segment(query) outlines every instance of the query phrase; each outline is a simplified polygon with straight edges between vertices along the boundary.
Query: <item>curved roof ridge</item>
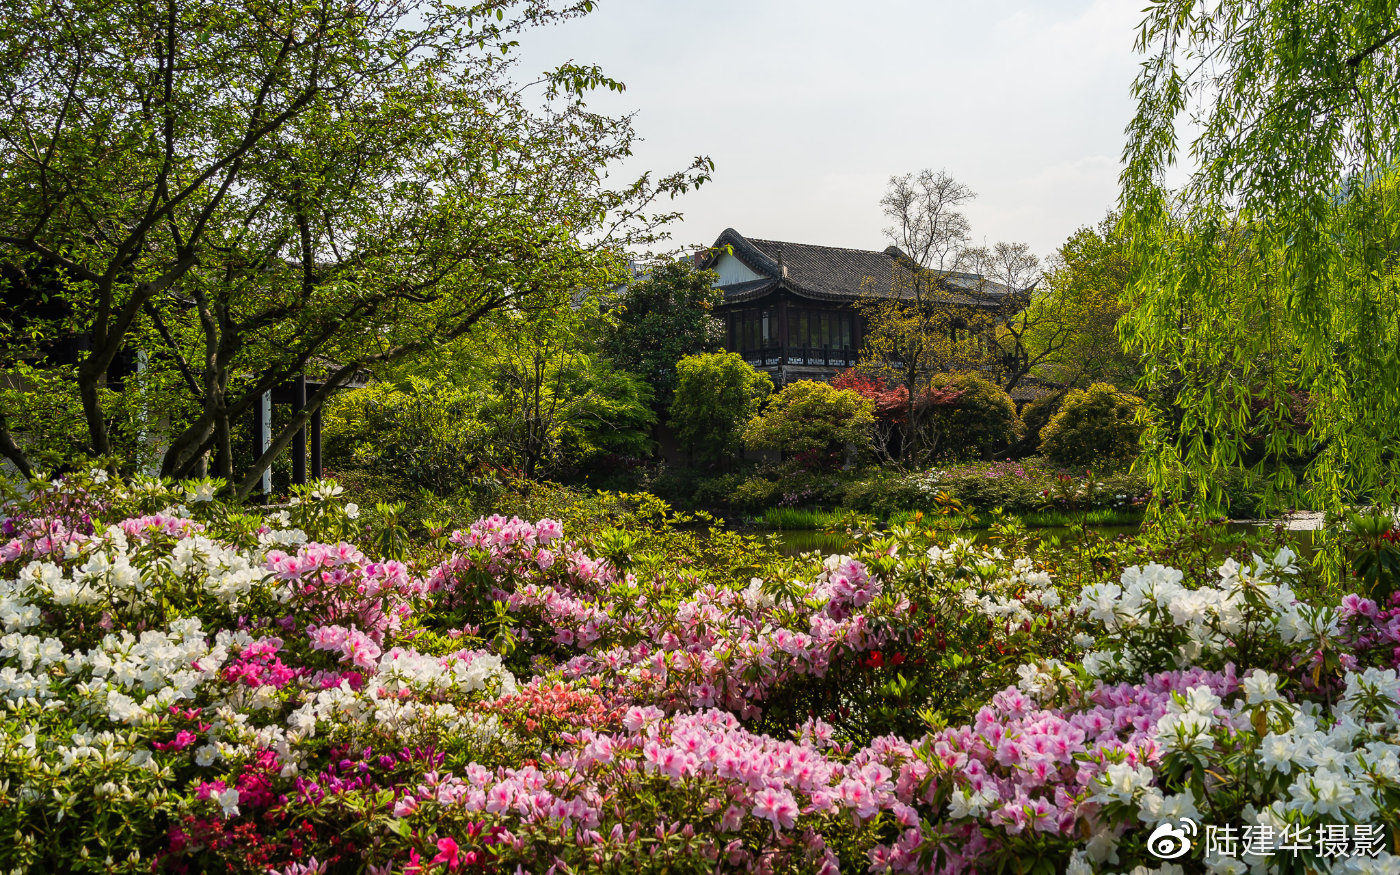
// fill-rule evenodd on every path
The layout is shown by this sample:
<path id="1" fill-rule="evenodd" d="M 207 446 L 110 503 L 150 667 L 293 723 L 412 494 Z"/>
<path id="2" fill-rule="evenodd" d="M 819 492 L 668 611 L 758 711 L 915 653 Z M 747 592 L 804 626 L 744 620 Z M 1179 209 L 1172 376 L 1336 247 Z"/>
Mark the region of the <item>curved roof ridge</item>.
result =
<path id="1" fill-rule="evenodd" d="M 777 277 L 780 273 L 779 266 L 775 259 L 770 258 L 738 231 L 731 227 L 724 230 L 715 241 L 713 249 L 728 244 L 737 258 L 747 266 L 757 272 L 765 273 L 772 277 Z"/>
<path id="2" fill-rule="evenodd" d="M 844 252 L 878 255 L 892 255 L 889 249 L 897 249 L 897 247 L 888 247 L 884 250 L 863 249 L 851 247 L 845 247 L 777 240 L 766 238 L 747 237 L 746 239 L 754 243 L 769 244 L 777 246 L 794 246 L 832 250 Z"/>

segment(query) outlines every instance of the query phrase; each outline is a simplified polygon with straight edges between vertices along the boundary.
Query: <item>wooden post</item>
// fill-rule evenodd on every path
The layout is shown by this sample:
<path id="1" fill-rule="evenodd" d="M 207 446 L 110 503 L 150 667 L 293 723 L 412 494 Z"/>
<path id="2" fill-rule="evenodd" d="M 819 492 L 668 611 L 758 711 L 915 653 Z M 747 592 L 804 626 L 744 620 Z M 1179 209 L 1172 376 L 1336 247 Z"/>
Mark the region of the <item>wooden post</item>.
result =
<path id="1" fill-rule="evenodd" d="M 780 365 L 788 365 L 789 325 L 788 302 L 785 295 L 778 299 L 777 310 L 777 329 L 780 354 Z"/>
<path id="2" fill-rule="evenodd" d="M 310 449 L 311 479 L 318 480 L 322 478 L 322 413 L 319 408 L 312 416 L 311 423 Z"/>
<path id="3" fill-rule="evenodd" d="M 292 482 L 297 485 L 304 485 L 307 481 L 307 428 L 303 425 L 297 432 L 294 439 L 293 454 L 293 471 Z M 305 407 L 306 401 L 306 382 L 304 374 L 295 377 L 293 388 L 293 416 L 298 416 Z"/>

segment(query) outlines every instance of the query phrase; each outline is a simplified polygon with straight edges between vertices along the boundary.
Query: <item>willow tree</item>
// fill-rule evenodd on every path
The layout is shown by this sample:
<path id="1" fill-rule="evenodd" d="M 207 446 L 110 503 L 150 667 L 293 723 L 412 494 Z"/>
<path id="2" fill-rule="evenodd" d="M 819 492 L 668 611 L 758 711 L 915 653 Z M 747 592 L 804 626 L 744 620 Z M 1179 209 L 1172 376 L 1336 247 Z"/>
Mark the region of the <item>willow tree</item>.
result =
<path id="1" fill-rule="evenodd" d="M 117 427 L 108 375 L 117 356 L 139 346 L 149 366 L 171 377 L 151 416 L 165 415 L 162 474 L 188 476 L 205 458 L 243 494 L 334 389 L 362 371 L 460 337 L 493 310 L 561 307 L 580 287 L 605 287 L 613 280 L 620 245 L 654 239 L 654 228 L 671 214 L 652 210 L 654 197 L 683 191 L 708 173 L 707 160 L 660 181 L 644 177 L 614 190 L 604 182 L 610 165 L 632 152 L 631 120 L 592 113 L 583 100 L 590 89 L 623 87 L 594 69 L 568 65 L 539 76 L 532 90 L 514 78 L 513 53 L 519 31 L 587 13 L 593 0 L 166 0 L 156 4 L 111 0 L 43 0 L 5 4 L 0 44 L 0 262 L 31 276 L 65 304 L 63 329 L 84 337 L 70 389 L 85 426 L 84 449 L 93 456 L 111 456 Z M 251 465 L 233 459 L 231 430 L 267 390 L 317 370 L 323 386 Z M 0 394 L 0 452 L 24 470 L 36 429 Z"/>
<path id="2" fill-rule="evenodd" d="M 1255 471 L 1268 476 L 1273 499 L 1305 493 L 1328 509 L 1356 501 L 1395 502 L 1400 467 L 1400 218 L 1396 160 L 1400 136 L 1400 4 L 1393 0 L 1332 4 L 1263 0 L 1162 0 L 1149 6 L 1137 44 L 1147 58 L 1134 88 L 1138 110 L 1128 129 L 1121 206 L 1134 272 L 1121 336 L 1143 359 L 1149 398 L 1159 408 L 1147 440 L 1150 469 L 1165 497 L 1190 498 L 1209 508 L 1222 499 L 1220 472 L 1241 463 L 1251 434 L 1267 449 Z M 1183 151 L 1179 122 L 1190 115 L 1189 179 L 1178 191 L 1167 193 L 1163 176 Z M 1299 393 L 1307 393 L 1306 424 L 1295 427 Z"/>

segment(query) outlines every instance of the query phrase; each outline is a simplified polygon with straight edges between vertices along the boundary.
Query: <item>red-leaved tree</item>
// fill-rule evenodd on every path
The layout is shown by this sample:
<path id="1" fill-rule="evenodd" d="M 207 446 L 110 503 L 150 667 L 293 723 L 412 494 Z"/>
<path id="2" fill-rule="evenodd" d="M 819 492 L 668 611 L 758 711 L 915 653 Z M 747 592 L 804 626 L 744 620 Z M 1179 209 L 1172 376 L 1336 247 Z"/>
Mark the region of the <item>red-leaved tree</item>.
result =
<path id="1" fill-rule="evenodd" d="M 909 460 L 911 448 L 916 445 L 922 448 L 924 456 L 932 457 L 942 436 L 943 418 L 940 414 L 954 409 L 964 394 L 962 389 L 928 387 L 918 393 L 910 405 L 909 390 L 903 385 L 889 386 L 883 378 L 869 376 L 850 369 L 839 373 L 832 385 L 839 389 L 848 389 L 873 402 L 876 417 L 874 447 L 875 453 L 885 461 L 896 463 Z M 911 435 L 909 423 L 911 409 L 920 433 Z"/>

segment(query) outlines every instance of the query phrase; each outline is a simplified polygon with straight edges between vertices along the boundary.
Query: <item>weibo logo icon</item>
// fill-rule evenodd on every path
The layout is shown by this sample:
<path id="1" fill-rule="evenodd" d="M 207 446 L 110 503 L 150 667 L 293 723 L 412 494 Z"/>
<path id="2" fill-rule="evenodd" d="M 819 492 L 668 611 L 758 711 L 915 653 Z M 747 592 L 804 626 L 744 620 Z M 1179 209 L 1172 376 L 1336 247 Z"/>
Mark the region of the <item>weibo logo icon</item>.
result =
<path id="1" fill-rule="evenodd" d="M 1198 825 L 1192 819 L 1183 817 L 1175 824 L 1169 821 L 1161 823 L 1149 836 L 1147 843 L 1149 853 L 1160 859 L 1169 860 L 1183 856 L 1191 849 L 1191 838 L 1198 834 Z"/>

